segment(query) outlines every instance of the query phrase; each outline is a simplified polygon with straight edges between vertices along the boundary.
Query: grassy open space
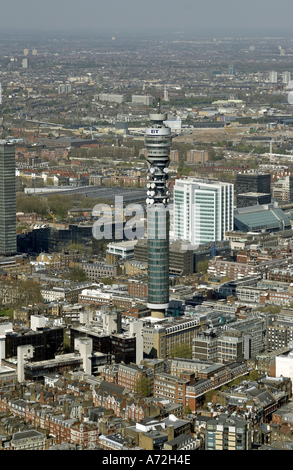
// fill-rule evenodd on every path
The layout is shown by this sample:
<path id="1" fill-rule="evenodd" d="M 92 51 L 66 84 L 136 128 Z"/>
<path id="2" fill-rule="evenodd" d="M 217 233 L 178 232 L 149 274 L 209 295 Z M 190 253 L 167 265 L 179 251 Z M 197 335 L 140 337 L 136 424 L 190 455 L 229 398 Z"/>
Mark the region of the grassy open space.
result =
<path id="1" fill-rule="evenodd" d="M 0 317 L 4 317 L 7 316 L 13 319 L 13 314 L 14 310 L 11 308 L 5 307 L 1 309 L 0 310 Z"/>

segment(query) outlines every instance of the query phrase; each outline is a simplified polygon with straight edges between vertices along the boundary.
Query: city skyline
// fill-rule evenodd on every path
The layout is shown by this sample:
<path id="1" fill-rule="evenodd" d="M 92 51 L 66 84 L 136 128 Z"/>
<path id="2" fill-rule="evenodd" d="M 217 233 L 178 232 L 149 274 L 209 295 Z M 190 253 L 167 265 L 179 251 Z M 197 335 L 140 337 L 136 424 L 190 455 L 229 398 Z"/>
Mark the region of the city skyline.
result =
<path id="1" fill-rule="evenodd" d="M 146 463 L 189 463 L 194 450 L 234 450 L 293 449 L 292 419 L 293 403 L 293 119 L 290 81 L 293 75 L 293 35 L 285 36 L 293 8 L 285 2 L 239 2 L 207 0 L 204 4 L 191 0 L 140 3 L 112 0 L 103 6 L 98 0 L 46 2 L 11 0 L 0 13 L 0 76 L 2 92 L 0 111 L 0 318 L 0 450 L 111 450 L 101 463 L 116 463 L 128 463 L 131 467 L 148 456 Z"/>

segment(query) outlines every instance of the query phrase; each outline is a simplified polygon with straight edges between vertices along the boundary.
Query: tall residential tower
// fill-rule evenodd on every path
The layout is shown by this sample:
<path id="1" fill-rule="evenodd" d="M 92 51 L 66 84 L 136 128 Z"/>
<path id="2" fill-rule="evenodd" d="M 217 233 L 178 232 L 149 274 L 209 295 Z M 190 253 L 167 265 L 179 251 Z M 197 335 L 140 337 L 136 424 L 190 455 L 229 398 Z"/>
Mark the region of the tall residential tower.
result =
<path id="1" fill-rule="evenodd" d="M 17 250 L 16 237 L 16 201 L 15 178 L 15 147 L 14 143 L 4 140 L 0 140 L 0 255 L 5 256 L 15 255 Z"/>
<path id="2" fill-rule="evenodd" d="M 233 229 L 234 223 L 234 188 L 233 184 L 218 181 L 202 180 L 194 178 L 176 179 L 174 189 L 174 238 L 180 240 L 185 240 L 189 242 L 193 245 L 202 245 L 225 239 L 225 232 Z"/>
<path id="3" fill-rule="evenodd" d="M 151 310 L 151 316 L 158 318 L 164 318 L 169 301 L 169 213 L 168 168 L 170 159 L 171 135 L 171 129 L 164 124 L 167 118 L 167 114 L 160 111 L 160 103 L 158 102 L 156 113 L 150 114 L 151 126 L 146 128 L 145 137 L 145 145 L 147 157 L 148 170 L 147 181 L 147 227 L 148 249 L 148 306 Z"/>

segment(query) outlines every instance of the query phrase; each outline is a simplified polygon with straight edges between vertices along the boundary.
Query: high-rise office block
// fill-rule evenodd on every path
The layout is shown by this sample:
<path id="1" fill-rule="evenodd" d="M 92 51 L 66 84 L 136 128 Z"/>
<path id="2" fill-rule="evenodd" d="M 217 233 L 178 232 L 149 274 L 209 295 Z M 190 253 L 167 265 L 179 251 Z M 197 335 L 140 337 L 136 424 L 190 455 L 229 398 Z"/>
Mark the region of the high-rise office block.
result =
<path id="1" fill-rule="evenodd" d="M 71 93 L 72 89 L 71 83 L 63 83 L 65 84 L 60 84 L 58 87 L 58 94 L 67 94 Z"/>
<path id="2" fill-rule="evenodd" d="M 0 140 L 0 255 L 9 256 L 15 254 L 17 250 L 16 243 L 16 202 L 15 179 L 15 145 L 5 140 Z"/>
<path id="3" fill-rule="evenodd" d="M 282 78 L 284 84 L 288 84 L 291 80 L 291 72 L 285 71 L 284 73 L 283 71 Z"/>
<path id="4" fill-rule="evenodd" d="M 256 174 L 250 173 L 238 173 L 236 177 L 236 194 L 255 193 L 270 194 L 271 190 L 271 177 L 270 173 L 264 174 L 254 173 Z"/>
<path id="5" fill-rule="evenodd" d="M 206 181 L 193 178 L 179 179 L 175 181 L 174 192 L 174 238 L 176 239 L 189 241 L 192 245 L 201 245 L 212 242 L 224 240 L 225 232 L 233 229 L 234 220 L 233 209 L 234 193 L 233 184 L 216 181 Z"/>
<path id="6" fill-rule="evenodd" d="M 276 71 L 271 71 L 269 74 L 269 82 L 273 83 L 277 83 L 278 77 L 278 75 Z"/>
<path id="7" fill-rule="evenodd" d="M 293 176 L 291 175 L 288 175 L 281 177 L 276 181 L 272 184 L 272 197 L 280 203 L 292 203 L 293 201 Z"/>
<path id="8" fill-rule="evenodd" d="M 24 58 L 23 60 L 22 58 L 22 67 L 24 68 L 28 68 L 29 66 L 29 60 L 28 58 Z"/>
<path id="9" fill-rule="evenodd" d="M 146 106 L 151 106 L 153 103 L 153 97 L 149 95 L 132 95 L 132 103 L 139 103 Z"/>
<path id="10" fill-rule="evenodd" d="M 232 76 L 236 75 L 236 70 L 235 65 L 229 65 L 228 70 L 228 75 Z"/>
<path id="11" fill-rule="evenodd" d="M 151 310 L 153 316 L 159 318 L 164 317 L 169 301 L 169 214 L 168 167 L 170 159 L 171 137 L 171 129 L 164 124 L 167 118 L 167 114 L 161 112 L 159 102 L 157 112 L 150 114 L 151 126 L 146 128 L 145 137 L 145 143 L 147 158 L 148 169 L 147 182 L 147 227 L 148 249 L 148 306 Z"/>

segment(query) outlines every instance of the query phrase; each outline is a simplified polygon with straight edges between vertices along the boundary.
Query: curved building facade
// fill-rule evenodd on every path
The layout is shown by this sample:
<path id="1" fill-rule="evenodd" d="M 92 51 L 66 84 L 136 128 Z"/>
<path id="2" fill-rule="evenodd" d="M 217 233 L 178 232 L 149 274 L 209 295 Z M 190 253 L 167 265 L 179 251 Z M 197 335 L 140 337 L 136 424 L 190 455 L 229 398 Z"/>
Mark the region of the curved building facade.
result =
<path id="1" fill-rule="evenodd" d="M 168 167 L 170 161 L 171 135 L 171 129 L 164 124 L 167 118 L 167 113 L 161 113 L 159 103 L 158 108 L 156 113 L 150 114 L 151 126 L 146 128 L 145 137 L 145 146 L 147 153 L 148 174 L 147 177 L 147 226 L 148 248 L 148 306 L 151 310 L 153 316 L 161 318 L 165 316 L 165 311 L 168 306 L 169 300 L 169 201 Z"/>
<path id="2" fill-rule="evenodd" d="M 17 253 L 16 222 L 16 210 L 15 171 L 15 144 L 7 140 L 0 140 L 0 255 L 7 256 L 12 256 Z"/>

